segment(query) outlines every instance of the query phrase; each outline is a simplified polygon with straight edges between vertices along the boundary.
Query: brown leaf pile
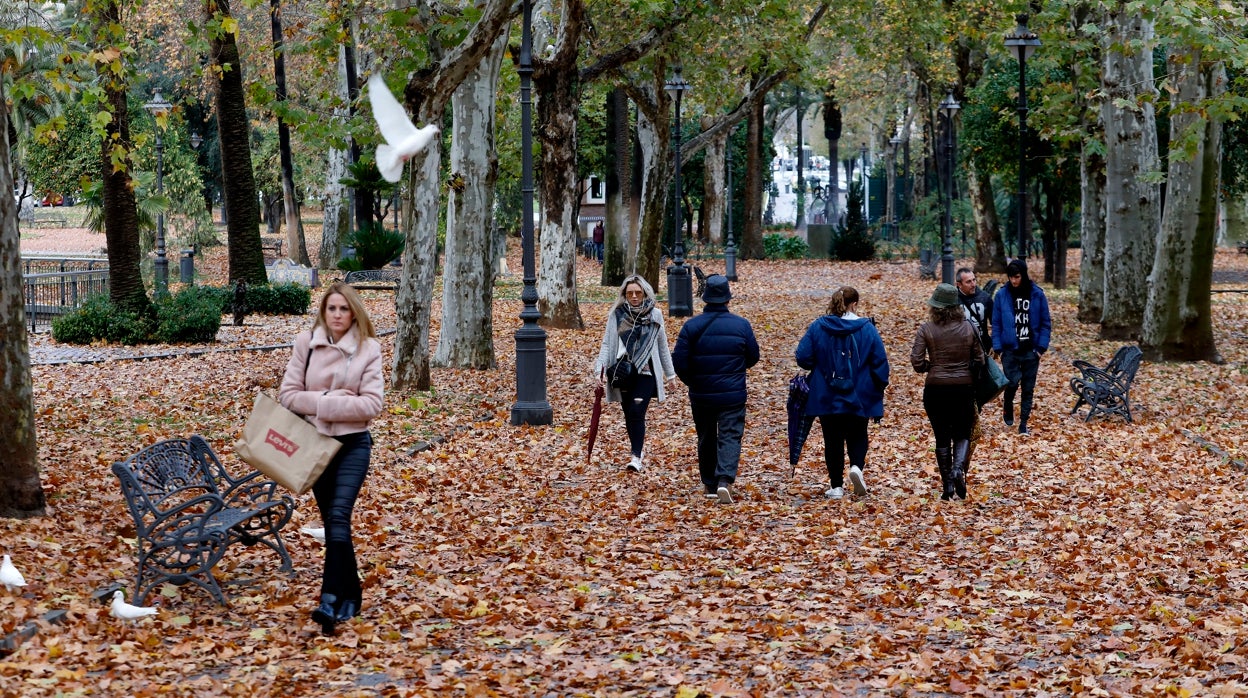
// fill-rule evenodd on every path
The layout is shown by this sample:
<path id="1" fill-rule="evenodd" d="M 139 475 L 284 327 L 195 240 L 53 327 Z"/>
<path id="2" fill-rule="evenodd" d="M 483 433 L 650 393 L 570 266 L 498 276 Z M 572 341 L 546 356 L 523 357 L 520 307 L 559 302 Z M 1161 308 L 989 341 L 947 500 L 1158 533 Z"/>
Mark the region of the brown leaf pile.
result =
<path id="1" fill-rule="evenodd" d="M 169 588 L 148 601 L 162 607 L 158 617 L 129 626 L 116 621 L 88 595 L 110 582 L 134 583 L 134 530 L 108 466 L 155 440 L 200 432 L 236 468 L 230 448 L 250 409 L 254 389 L 275 389 L 287 352 L 240 352 L 162 360 L 35 369 L 41 462 L 51 514 L 34 521 L 0 521 L 0 539 L 30 582 L 21 594 L 0 594 L 0 630 L 6 632 L 54 607 L 72 612 L 0 661 L 0 691 L 7 695 L 658 695 L 1089 695 L 1248 695 L 1243 639 L 1246 608 L 1244 456 L 1248 295 L 1215 294 L 1214 323 L 1226 365 L 1144 363 L 1132 392 L 1136 424 L 1071 417 L 1070 360 L 1106 363 L 1116 347 L 1074 321 L 1076 292 L 1050 290 L 1055 340 L 1041 367 L 1031 438 L 1001 425 L 999 403 L 987 407 L 965 502 L 940 502 L 919 377 L 908 368 L 908 349 L 931 289 L 911 263 L 741 262 L 732 307 L 754 323 L 764 358 L 750 374 L 751 394 L 737 504 L 722 507 L 701 497 L 686 392 L 679 387 L 650 412 L 646 471 L 626 474 L 626 439 L 619 407 L 608 404 L 593 460 L 585 463 L 584 439 L 592 392 L 589 374 L 608 306 L 583 303 L 587 331 L 549 331 L 547 383 L 555 421 L 550 427 L 511 427 L 519 301 L 499 301 L 495 309 L 497 371 L 435 370 L 432 393 L 387 396 L 387 413 L 374 423 L 374 465 L 356 512 L 355 538 L 365 583 L 365 614 L 326 638 L 308 618 L 319 583 L 320 547 L 297 529 L 321 524 L 309 495 L 286 532 L 298 575 L 281 577 L 271 550 L 232 548 L 217 571 L 232 601 L 225 610 L 193 588 Z M 871 427 L 867 497 L 826 501 L 821 440 L 813 436 L 794 478 L 788 472 L 784 403 L 796 342 L 839 284 L 856 285 L 884 337 L 894 369 L 883 424 Z M 391 298 L 373 293 L 369 301 L 381 327 L 393 327 Z M 582 261 L 578 271 L 585 292 L 601 298 L 597 265 Z M 1248 259 L 1221 252 L 1217 268 L 1245 271 Z M 430 450 L 407 456 L 411 445 L 443 436 Z"/>

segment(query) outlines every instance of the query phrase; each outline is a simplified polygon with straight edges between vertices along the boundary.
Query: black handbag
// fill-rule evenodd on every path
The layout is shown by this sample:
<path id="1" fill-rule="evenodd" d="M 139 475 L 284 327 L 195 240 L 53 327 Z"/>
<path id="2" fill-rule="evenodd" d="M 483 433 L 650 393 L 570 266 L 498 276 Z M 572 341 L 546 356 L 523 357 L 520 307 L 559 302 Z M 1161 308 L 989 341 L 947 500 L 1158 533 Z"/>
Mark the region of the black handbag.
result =
<path id="1" fill-rule="evenodd" d="M 634 385 L 636 377 L 636 369 L 630 360 L 628 356 L 624 356 L 606 369 L 606 378 L 612 388 L 622 391 L 631 391 Z"/>

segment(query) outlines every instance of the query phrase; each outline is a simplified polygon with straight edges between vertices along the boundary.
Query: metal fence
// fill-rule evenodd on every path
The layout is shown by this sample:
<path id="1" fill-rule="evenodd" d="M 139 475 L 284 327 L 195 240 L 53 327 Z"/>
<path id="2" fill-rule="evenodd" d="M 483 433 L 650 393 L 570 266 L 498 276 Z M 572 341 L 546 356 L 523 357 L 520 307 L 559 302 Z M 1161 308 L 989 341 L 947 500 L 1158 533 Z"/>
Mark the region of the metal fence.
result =
<path id="1" fill-rule="evenodd" d="M 23 275 L 59 272 L 84 271 L 107 269 L 109 265 L 107 257 L 82 256 L 78 257 L 28 256 L 22 256 L 21 261 Z"/>
<path id="2" fill-rule="evenodd" d="M 108 293 L 108 268 L 102 268 L 82 270 L 23 274 L 23 290 L 26 314 L 31 332 L 35 332 L 40 325 L 49 326 L 54 318 L 72 311 L 77 308 L 90 296 Z"/>

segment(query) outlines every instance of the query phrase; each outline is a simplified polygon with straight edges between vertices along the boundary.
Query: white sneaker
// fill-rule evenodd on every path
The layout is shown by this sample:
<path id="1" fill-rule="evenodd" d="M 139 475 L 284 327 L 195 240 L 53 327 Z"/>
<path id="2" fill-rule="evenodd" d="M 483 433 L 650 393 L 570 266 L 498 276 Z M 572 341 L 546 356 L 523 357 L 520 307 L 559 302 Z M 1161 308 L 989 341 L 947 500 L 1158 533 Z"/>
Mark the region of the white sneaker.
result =
<path id="1" fill-rule="evenodd" d="M 861 469 L 857 466 L 850 466 L 849 475 L 855 496 L 864 496 L 868 493 L 865 485 L 865 481 Z"/>
<path id="2" fill-rule="evenodd" d="M 717 489 L 717 496 L 720 504 L 733 504 L 733 498 L 730 489 L 727 485 L 721 484 Z"/>
<path id="3" fill-rule="evenodd" d="M 825 496 L 832 499 L 839 499 L 843 498 L 844 494 L 844 489 L 841 487 L 834 487 L 829 489 L 824 492 Z"/>
<path id="4" fill-rule="evenodd" d="M 641 472 L 643 468 L 643 464 L 642 459 L 638 456 L 631 456 L 630 463 L 626 466 L 629 471 L 636 472 Z"/>

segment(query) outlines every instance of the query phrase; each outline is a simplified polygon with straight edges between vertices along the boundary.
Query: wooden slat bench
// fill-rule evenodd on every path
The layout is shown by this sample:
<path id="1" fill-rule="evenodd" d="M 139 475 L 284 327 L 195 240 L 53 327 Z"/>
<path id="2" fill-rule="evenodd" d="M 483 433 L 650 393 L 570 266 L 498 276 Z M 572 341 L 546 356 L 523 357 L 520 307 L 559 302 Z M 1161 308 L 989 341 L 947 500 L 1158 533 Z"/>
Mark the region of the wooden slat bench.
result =
<path id="1" fill-rule="evenodd" d="M 395 267 L 390 268 L 366 270 L 349 271 L 344 278 L 344 282 L 356 289 L 363 290 L 382 290 L 397 291 L 397 287 L 402 275 L 402 269 Z"/>

